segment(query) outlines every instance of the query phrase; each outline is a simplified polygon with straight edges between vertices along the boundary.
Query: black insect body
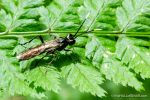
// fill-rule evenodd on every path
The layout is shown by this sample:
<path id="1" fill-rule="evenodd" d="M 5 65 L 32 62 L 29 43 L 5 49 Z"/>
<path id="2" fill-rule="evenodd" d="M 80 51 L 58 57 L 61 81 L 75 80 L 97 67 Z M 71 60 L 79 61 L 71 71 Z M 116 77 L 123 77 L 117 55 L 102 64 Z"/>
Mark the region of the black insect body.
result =
<path id="1" fill-rule="evenodd" d="M 28 50 L 18 55 L 17 58 L 18 59 L 21 61 L 22 60 L 27 60 L 41 54 L 45 52 L 52 53 L 53 53 L 58 50 L 59 51 L 64 50 L 68 45 L 72 45 L 75 44 L 75 39 L 72 34 L 68 34 L 67 37 L 63 38 L 59 38 L 51 41 L 46 42 L 42 44 Z"/>
<path id="2" fill-rule="evenodd" d="M 43 43 L 42 44 L 30 49 L 26 51 L 25 51 L 17 56 L 17 59 L 21 61 L 23 60 L 27 60 L 34 57 L 46 52 L 47 53 L 52 54 L 56 52 L 57 51 L 65 50 L 65 49 L 68 45 L 72 45 L 75 44 L 76 40 L 75 39 L 77 34 L 83 25 L 86 19 L 82 22 L 82 23 L 78 30 L 77 31 L 74 35 L 70 34 L 68 34 L 65 38 L 61 38 L 55 39 L 54 40 Z"/>
<path id="3" fill-rule="evenodd" d="M 68 45 L 72 45 L 75 44 L 76 41 L 72 34 L 68 34 L 67 37 L 63 38 L 60 38 L 59 43 L 62 44 L 61 46 L 56 49 L 59 51 L 64 50 Z"/>

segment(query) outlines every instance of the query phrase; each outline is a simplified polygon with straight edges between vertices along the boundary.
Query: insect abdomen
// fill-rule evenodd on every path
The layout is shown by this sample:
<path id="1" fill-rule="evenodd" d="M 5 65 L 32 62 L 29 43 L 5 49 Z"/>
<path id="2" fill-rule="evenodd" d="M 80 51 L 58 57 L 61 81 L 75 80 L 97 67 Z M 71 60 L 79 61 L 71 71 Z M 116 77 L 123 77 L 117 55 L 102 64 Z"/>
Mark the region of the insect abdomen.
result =
<path id="1" fill-rule="evenodd" d="M 58 40 L 53 40 L 55 41 L 50 41 L 35 47 L 28 50 L 22 53 L 17 56 L 17 59 L 21 61 L 22 60 L 27 60 L 41 54 L 42 53 L 47 51 L 48 50 L 50 52 L 49 50 L 53 50 L 56 49 L 60 44 L 56 41 Z"/>
<path id="2" fill-rule="evenodd" d="M 33 48 L 29 50 L 24 52 L 17 56 L 17 59 L 22 60 L 27 60 L 36 56 L 44 52 L 45 50 L 44 46 L 41 45 L 41 46 L 34 48 Z"/>

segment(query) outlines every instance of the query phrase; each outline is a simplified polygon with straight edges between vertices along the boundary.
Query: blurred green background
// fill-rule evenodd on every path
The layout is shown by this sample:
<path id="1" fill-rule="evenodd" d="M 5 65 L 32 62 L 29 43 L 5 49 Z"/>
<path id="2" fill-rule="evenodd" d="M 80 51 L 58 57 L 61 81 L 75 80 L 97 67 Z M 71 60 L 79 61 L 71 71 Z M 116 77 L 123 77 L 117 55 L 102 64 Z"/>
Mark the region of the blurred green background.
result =
<path id="1" fill-rule="evenodd" d="M 144 88 L 147 90 L 139 92 L 135 91 L 135 89 L 130 87 L 125 87 L 119 84 L 115 84 L 110 81 L 107 80 L 104 84 L 100 85 L 107 91 L 106 97 L 101 98 L 94 96 L 91 95 L 87 93 L 82 93 L 68 85 L 63 81 L 62 80 L 62 84 L 61 84 L 63 88 L 62 89 L 59 94 L 58 94 L 51 92 L 46 92 L 47 98 L 38 99 L 41 100 L 150 100 L 150 79 L 145 79 L 147 80 L 142 80 L 143 82 Z M 39 100 L 34 98 L 29 97 L 25 97 L 19 96 L 9 97 L 6 95 L 4 100 Z"/>

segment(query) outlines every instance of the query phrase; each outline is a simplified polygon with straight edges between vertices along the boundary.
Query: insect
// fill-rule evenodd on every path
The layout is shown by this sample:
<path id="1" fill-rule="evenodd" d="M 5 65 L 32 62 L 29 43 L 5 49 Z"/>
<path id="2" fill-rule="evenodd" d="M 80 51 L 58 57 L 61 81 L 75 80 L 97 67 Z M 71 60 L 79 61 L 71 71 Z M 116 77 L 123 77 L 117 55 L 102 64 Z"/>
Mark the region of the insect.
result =
<path id="1" fill-rule="evenodd" d="M 39 55 L 43 53 L 52 54 L 56 52 L 56 51 L 60 51 L 65 50 L 65 49 L 68 45 L 72 45 L 75 44 L 76 40 L 75 40 L 77 36 L 77 34 L 83 25 L 87 18 L 88 17 L 86 17 L 81 24 L 77 31 L 74 35 L 70 34 L 69 34 L 64 38 L 60 38 L 56 39 L 43 43 L 42 44 L 35 47 L 31 48 L 30 49 L 25 51 L 18 55 L 17 56 L 16 58 L 20 61 L 27 60 Z"/>

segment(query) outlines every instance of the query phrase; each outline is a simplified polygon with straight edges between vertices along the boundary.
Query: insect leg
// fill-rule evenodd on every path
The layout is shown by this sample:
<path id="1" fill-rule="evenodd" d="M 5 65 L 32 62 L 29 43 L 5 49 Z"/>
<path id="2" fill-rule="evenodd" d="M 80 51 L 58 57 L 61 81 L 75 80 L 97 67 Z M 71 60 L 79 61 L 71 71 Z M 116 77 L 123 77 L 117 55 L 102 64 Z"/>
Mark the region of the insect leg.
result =
<path id="1" fill-rule="evenodd" d="M 54 53 L 56 54 L 53 54 L 53 58 L 52 59 L 48 64 L 50 64 L 58 58 L 57 54 L 58 56 L 58 53 Z"/>
<path id="2" fill-rule="evenodd" d="M 46 52 L 46 54 L 38 60 L 36 64 L 35 63 L 35 67 L 39 65 L 40 61 L 42 60 L 50 54 L 52 54 L 54 53 Z"/>
<path id="3" fill-rule="evenodd" d="M 35 67 L 38 66 L 39 62 L 44 59 L 47 55 L 47 53 L 42 57 L 41 57 L 35 65 Z"/>
<path id="4" fill-rule="evenodd" d="M 38 37 L 39 37 L 42 43 L 44 43 L 44 41 L 41 35 L 40 36 L 36 36 L 34 37 L 30 40 L 24 43 L 20 43 L 21 46 L 22 44 L 22 46 L 27 44 L 31 42 Z"/>
<path id="5" fill-rule="evenodd" d="M 64 49 L 64 51 L 73 51 L 69 49 L 68 49 Z"/>
<path id="6" fill-rule="evenodd" d="M 57 53 L 55 48 L 50 48 L 52 49 L 48 49 L 46 54 L 52 54 L 53 58 L 52 59 L 48 64 L 51 64 L 55 59 L 56 61 L 57 55 Z"/>
<path id="7" fill-rule="evenodd" d="M 44 43 L 43 37 L 40 35 L 39 37 L 41 42 Z"/>
<path id="8" fill-rule="evenodd" d="M 27 44 L 28 43 L 32 42 L 34 39 L 38 37 L 39 36 L 36 36 L 34 37 L 30 40 L 24 43 L 20 43 L 21 46 L 22 44 L 22 46 Z"/>
<path id="9" fill-rule="evenodd" d="M 67 53 L 67 52 L 71 51 L 69 52 L 74 53 L 73 50 L 74 52 L 74 47 L 70 49 L 65 48 L 65 49 L 62 50 L 66 51 L 66 55 Z"/>
<path id="10" fill-rule="evenodd" d="M 45 51 L 46 52 L 44 56 L 40 58 L 38 62 L 37 62 L 35 66 L 37 66 L 39 64 L 40 60 L 42 60 L 46 57 L 51 54 L 52 55 L 56 54 L 55 53 L 55 48 L 51 48 Z M 53 60 L 53 59 L 52 58 L 52 60 Z"/>

